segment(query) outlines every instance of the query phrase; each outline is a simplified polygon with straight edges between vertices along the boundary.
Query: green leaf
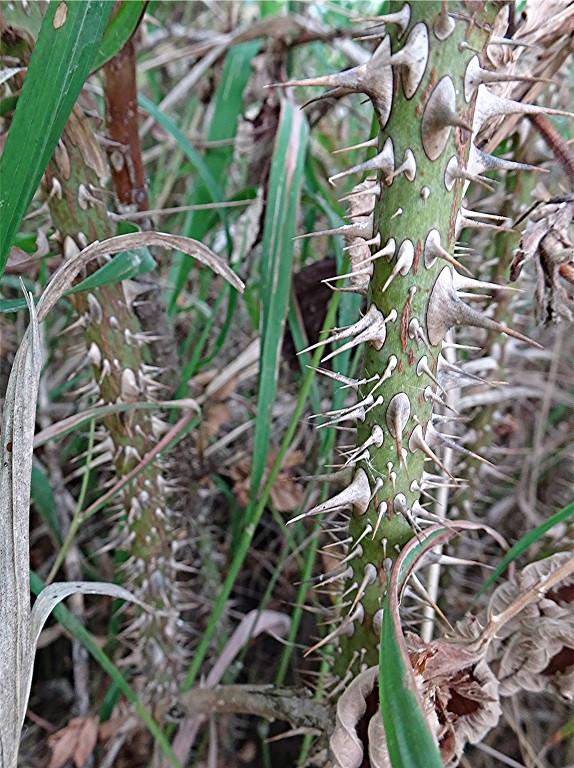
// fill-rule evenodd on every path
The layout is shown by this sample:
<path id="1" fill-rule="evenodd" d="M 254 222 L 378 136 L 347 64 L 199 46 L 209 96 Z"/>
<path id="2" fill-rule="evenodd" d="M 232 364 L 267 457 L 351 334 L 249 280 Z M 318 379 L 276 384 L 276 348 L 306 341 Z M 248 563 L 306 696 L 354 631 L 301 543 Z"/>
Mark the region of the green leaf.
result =
<path id="1" fill-rule="evenodd" d="M 49 4 L 29 66 L 0 162 L 0 177 L 11 180 L 0 188 L 0 277 L 3 273 L 13 239 L 61 135 L 79 93 L 90 71 L 114 3 L 103 0 L 85 0 L 81 2 L 53 2 Z"/>
<path id="2" fill-rule="evenodd" d="M 546 532 L 559 523 L 563 522 L 574 515 L 574 502 L 553 515 L 547 520 L 535 528 L 520 539 L 511 547 L 477 594 L 477 598 L 484 594 L 493 583 L 499 578 L 509 565 L 509 564 L 515 560 L 534 543 L 540 539 Z"/>
<path id="3" fill-rule="evenodd" d="M 408 673 L 396 636 L 387 593 L 385 598 L 381 634 L 379 665 L 379 699 L 389 754 L 393 768 L 444 768 L 437 748 L 431 736 L 417 700 L 408 683 L 407 677 Z"/>
<path id="4" fill-rule="evenodd" d="M 213 102 L 213 115 L 207 135 L 207 142 L 222 142 L 233 139 L 236 133 L 239 117 L 243 110 L 243 93 L 252 73 L 252 62 L 260 47 L 260 41 L 254 41 L 233 47 L 226 56 L 220 83 Z M 224 187 L 226 183 L 226 172 L 233 158 L 233 147 L 231 143 L 227 146 L 221 146 L 208 149 L 205 153 L 204 160 L 205 167 L 218 186 Z M 191 212 L 187 215 L 185 232 L 190 237 L 202 240 L 212 224 L 213 218 L 207 212 Z M 169 309 L 171 314 L 175 309 L 177 298 L 186 282 L 189 271 L 189 264 L 183 261 L 174 265 L 171 279 L 175 289 L 171 297 Z M 196 184 L 192 194 L 188 201 L 190 205 L 203 204 L 222 199 L 214 196 L 214 192 L 203 176 L 200 183 Z M 219 214 L 225 225 L 226 220 L 222 215 L 224 208 Z M 186 151 L 184 146 L 178 141 L 180 147 Z M 228 237 L 228 248 L 231 243 Z"/>
<path id="5" fill-rule="evenodd" d="M 289 101 L 283 100 L 280 120 L 272 162 L 264 226 L 261 270 L 262 274 L 260 292 L 262 303 L 261 354 L 260 361 L 258 402 L 255 426 L 253 458 L 250 487 L 251 507 L 256 501 L 266 462 L 272 419 L 272 407 L 275 401 L 280 353 L 289 297 L 294 247 L 293 240 L 296 229 L 297 210 L 302 179 L 308 132 L 307 124 L 300 110 L 294 108 Z"/>
<path id="6" fill-rule="evenodd" d="M 40 516 L 55 536 L 58 543 L 61 544 L 63 540 L 60 521 L 56 512 L 56 506 L 52 490 L 46 471 L 33 464 L 31 478 L 31 499 L 35 505 Z"/>
<path id="7" fill-rule="evenodd" d="M 118 12 L 108 25 L 106 29 L 95 59 L 92 66 L 92 71 L 97 70 L 119 52 L 132 35 L 144 13 L 149 0 L 124 0 Z"/>

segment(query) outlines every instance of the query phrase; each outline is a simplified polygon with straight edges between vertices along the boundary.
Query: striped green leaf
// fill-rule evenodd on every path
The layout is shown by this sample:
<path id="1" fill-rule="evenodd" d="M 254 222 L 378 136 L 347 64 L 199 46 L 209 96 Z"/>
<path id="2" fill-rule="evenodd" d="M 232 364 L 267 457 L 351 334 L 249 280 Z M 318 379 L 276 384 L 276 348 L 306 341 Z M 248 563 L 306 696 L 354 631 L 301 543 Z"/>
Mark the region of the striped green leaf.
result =
<path id="1" fill-rule="evenodd" d="M 380 645 L 379 674 L 379 698 L 389 755 L 393 768 L 443 768 L 443 764 L 436 746 L 433 741 L 415 695 L 411 689 L 407 676 L 412 673 L 407 669 L 397 640 L 387 593 L 385 600 Z"/>
<path id="2" fill-rule="evenodd" d="M 104 0 L 84 0 L 84 2 L 53 2 L 49 4 L 29 66 L 0 162 L 0 177 L 11 180 L 0 187 L 0 276 L 4 269 L 14 237 L 59 139 L 79 93 L 93 65 L 113 4 Z"/>
<path id="3" fill-rule="evenodd" d="M 272 407 L 275 400 L 280 352 L 288 306 L 293 256 L 293 239 L 296 229 L 296 219 L 308 132 L 307 125 L 302 113 L 288 102 L 283 101 L 270 174 L 263 238 L 262 269 L 260 294 L 262 302 L 261 352 L 259 378 L 258 406 L 255 428 L 255 442 L 251 478 L 251 499 L 256 500 L 265 467 L 272 419 Z"/>

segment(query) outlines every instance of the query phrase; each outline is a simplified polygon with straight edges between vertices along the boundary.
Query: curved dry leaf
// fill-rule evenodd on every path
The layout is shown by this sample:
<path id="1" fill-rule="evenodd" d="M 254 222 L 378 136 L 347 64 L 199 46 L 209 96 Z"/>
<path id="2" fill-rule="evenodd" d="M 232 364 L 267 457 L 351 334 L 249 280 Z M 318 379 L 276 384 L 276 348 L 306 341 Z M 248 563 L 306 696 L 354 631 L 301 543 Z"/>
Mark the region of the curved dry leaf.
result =
<path id="1" fill-rule="evenodd" d="M 374 695 L 377 705 L 378 718 L 382 720 L 378 707 L 378 695 L 376 685 L 378 678 L 378 667 L 374 666 L 362 672 L 353 680 L 340 697 L 337 704 L 335 729 L 329 741 L 332 761 L 329 768 L 360 768 L 363 760 L 363 745 L 356 731 L 356 726 L 367 710 L 366 698 Z"/>
<path id="2" fill-rule="evenodd" d="M 518 572 L 514 580 L 506 582 L 496 589 L 489 602 L 488 611 L 489 616 L 498 616 L 508 609 L 527 593 L 533 593 L 533 600 L 496 631 L 496 640 L 503 640 L 518 631 L 524 633 L 535 625 L 539 626 L 542 619 L 559 617 L 564 609 L 571 612 L 571 606 L 574 601 L 574 574 L 570 574 L 551 589 L 540 595 L 538 589 L 556 571 L 574 560 L 574 554 L 567 552 L 561 552 L 528 565 Z"/>
<path id="3" fill-rule="evenodd" d="M 16 764 L 19 738 L 27 703 L 23 683 L 32 673 L 28 671 L 30 642 L 29 557 L 29 506 L 32 463 L 32 445 L 34 432 L 37 394 L 41 367 L 39 331 L 33 300 L 30 294 L 25 293 L 30 315 L 30 323 L 15 357 L 6 392 L 0 450 L 0 556 L 0 764 L 9 768 Z"/>
<path id="4" fill-rule="evenodd" d="M 484 660 L 485 647 L 473 653 L 465 648 L 469 636 L 474 638 L 480 630 L 478 623 L 468 622 L 463 624 L 464 634 L 445 642 L 440 639 L 426 643 L 410 632 L 406 637 L 417 683 L 421 688 L 421 697 L 425 704 L 427 718 L 438 738 L 439 750 L 445 766 L 456 766 L 467 743 L 476 743 L 482 740 L 488 731 L 497 724 L 501 713 L 499 702 L 498 681 Z"/>
<path id="5" fill-rule="evenodd" d="M 37 307 L 38 320 L 42 321 L 48 312 L 71 285 L 84 266 L 95 258 L 145 246 L 154 246 L 178 250 L 198 260 L 226 279 L 233 287 L 242 292 L 245 285 L 227 265 L 227 264 L 202 243 L 187 237 L 148 231 L 115 236 L 102 242 L 95 241 L 61 265 L 44 291 Z"/>
<path id="6" fill-rule="evenodd" d="M 540 628 L 532 627 L 532 633 L 527 635 L 517 632 L 511 639 L 502 658 L 498 672 L 501 696 L 509 696 L 520 690 L 526 690 L 535 692 L 553 690 L 568 701 L 574 697 L 574 616 L 564 616 L 564 621 L 547 621 Z"/>
<path id="7" fill-rule="evenodd" d="M 15 357 L 6 392 L 0 448 L 0 477 L 2 492 L 0 497 L 0 765 L 4 768 L 16 768 L 20 735 L 24 720 L 30 691 L 36 643 L 42 628 L 52 609 L 65 597 L 74 593 L 105 594 L 127 600 L 134 600 L 130 593 L 114 584 L 78 582 L 51 585 L 39 595 L 32 610 L 30 606 L 29 562 L 29 514 L 33 445 L 37 397 L 41 367 L 41 354 L 38 319 L 31 294 L 25 293 L 30 313 L 30 323 Z"/>
<path id="8" fill-rule="evenodd" d="M 532 691 L 544 691 L 553 690 L 566 699 L 574 697 L 574 614 L 572 607 L 574 600 L 574 573 L 570 573 L 541 594 L 541 590 L 560 569 L 568 568 L 574 561 L 574 554 L 567 552 L 562 552 L 530 564 L 517 574 L 516 579 L 497 588 L 490 601 L 489 614 L 495 617 L 500 616 L 522 600 L 531 596 L 530 603 L 497 630 L 491 653 L 493 657 L 502 654 L 498 672 L 501 695 L 509 696 L 521 689 Z"/>

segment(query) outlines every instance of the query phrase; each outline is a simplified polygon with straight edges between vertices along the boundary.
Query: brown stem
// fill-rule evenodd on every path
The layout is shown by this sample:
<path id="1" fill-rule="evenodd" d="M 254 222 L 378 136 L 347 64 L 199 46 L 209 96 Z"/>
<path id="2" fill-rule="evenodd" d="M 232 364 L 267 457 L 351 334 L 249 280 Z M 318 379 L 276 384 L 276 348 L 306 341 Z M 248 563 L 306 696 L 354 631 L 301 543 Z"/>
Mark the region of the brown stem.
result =
<path id="1" fill-rule="evenodd" d="M 213 688 L 195 688 L 180 698 L 180 703 L 188 715 L 220 713 L 252 714 L 270 720 L 280 720 L 289 722 L 293 727 L 317 728 L 324 732 L 330 727 L 330 711 L 328 706 L 318 700 L 307 697 L 301 690 L 289 689 L 276 690 L 268 686 L 232 685 L 224 685 Z"/>
<path id="2" fill-rule="evenodd" d="M 568 178 L 572 189 L 574 189 L 574 156 L 570 150 L 567 142 L 556 130 L 546 117 L 542 115 L 530 115 L 529 119 L 554 155 Z"/>
<path id="3" fill-rule="evenodd" d="M 112 178 L 120 207 L 127 207 L 141 211 L 148 210 L 148 193 L 142 159 L 137 117 L 138 111 L 134 42 L 132 36 L 112 59 L 104 65 L 101 72 L 104 94 L 105 113 L 107 133 L 113 143 L 108 149 Z"/>

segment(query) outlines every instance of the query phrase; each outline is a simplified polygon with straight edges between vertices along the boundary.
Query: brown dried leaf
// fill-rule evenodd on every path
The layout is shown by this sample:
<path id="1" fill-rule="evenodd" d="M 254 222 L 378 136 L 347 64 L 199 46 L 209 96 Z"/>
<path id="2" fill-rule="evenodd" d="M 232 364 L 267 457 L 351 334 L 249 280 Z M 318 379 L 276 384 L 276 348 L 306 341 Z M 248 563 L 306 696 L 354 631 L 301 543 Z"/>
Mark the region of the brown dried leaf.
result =
<path id="1" fill-rule="evenodd" d="M 65 727 L 50 736 L 48 742 L 52 752 L 49 768 L 62 768 L 67 761 L 72 758 L 76 768 L 82 768 L 86 760 L 92 753 L 97 742 L 98 732 L 98 721 L 96 717 L 89 717 L 85 718 L 72 718 Z"/>
<path id="2" fill-rule="evenodd" d="M 541 595 L 539 587 L 561 568 L 570 565 L 574 559 L 573 553 L 563 552 L 530 564 L 518 573 L 515 581 L 502 584 L 491 597 L 489 608 L 490 615 L 499 616 L 530 593 L 537 596 L 521 611 L 504 624 L 496 634 L 496 642 L 490 655 L 502 654 L 498 671 L 501 695 L 508 696 L 519 690 L 540 691 L 553 690 L 566 699 L 574 697 L 574 598 L 574 572 Z"/>

